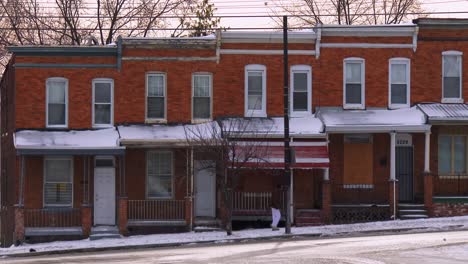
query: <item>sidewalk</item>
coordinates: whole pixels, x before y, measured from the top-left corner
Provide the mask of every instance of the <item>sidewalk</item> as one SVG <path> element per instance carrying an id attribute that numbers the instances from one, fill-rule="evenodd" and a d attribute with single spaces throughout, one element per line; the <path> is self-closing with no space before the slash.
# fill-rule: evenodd
<path id="1" fill-rule="evenodd" d="M 278 231 L 273 231 L 270 229 L 251 229 L 239 231 L 234 231 L 231 236 L 227 236 L 223 231 L 198 233 L 192 232 L 172 234 L 166 234 L 144 235 L 91 241 L 88 239 L 72 241 L 63 241 L 33 244 L 24 244 L 17 247 L 13 246 L 9 248 L 0 248 L 0 256 L 28 256 L 50 254 L 66 253 L 138 248 L 149 248 L 179 246 L 191 244 L 212 243 L 226 243 L 296 237 L 314 237 L 347 236 L 369 233 L 375 234 L 393 232 L 422 232 L 456 230 L 461 230 L 468 229 L 468 216 L 460 217 L 438 218 L 411 220 L 401 220 L 355 224 L 341 225 L 333 225 L 310 227 L 293 227 L 291 236 L 284 234 L 284 227 Z M 29 253 L 30 249 L 34 249 L 36 252 Z"/>

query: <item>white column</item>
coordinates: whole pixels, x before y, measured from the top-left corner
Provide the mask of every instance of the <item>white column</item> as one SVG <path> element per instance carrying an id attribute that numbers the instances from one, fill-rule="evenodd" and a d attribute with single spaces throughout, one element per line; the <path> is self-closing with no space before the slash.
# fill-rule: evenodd
<path id="1" fill-rule="evenodd" d="M 424 164 L 424 172 L 430 172 L 430 137 L 431 133 L 432 132 L 428 131 L 426 132 L 425 133 L 425 147 Z"/>
<path id="2" fill-rule="evenodd" d="M 390 134 L 391 138 L 390 145 L 390 180 L 395 180 L 396 178 L 396 156 L 395 152 L 396 146 L 396 134 L 395 132 L 391 132 Z"/>
<path id="3" fill-rule="evenodd" d="M 329 168 L 324 168 L 324 174 L 323 179 L 324 181 L 328 181 L 329 179 Z"/>

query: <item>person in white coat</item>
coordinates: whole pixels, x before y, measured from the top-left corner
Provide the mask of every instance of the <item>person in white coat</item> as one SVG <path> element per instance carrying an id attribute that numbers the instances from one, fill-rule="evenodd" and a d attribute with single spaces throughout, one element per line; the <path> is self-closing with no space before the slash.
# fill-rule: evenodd
<path id="1" fill-rule="evenodd" d="M 278 225 L 279 222 L 281 218 L 280 206 L 281 202 L 281 186 L 277 185 L 275 189 L 273 190 L 271 200 L 271 204 L 272 220 L 271 227 L 273 231 L 275 231 L 279 230 Z"/>

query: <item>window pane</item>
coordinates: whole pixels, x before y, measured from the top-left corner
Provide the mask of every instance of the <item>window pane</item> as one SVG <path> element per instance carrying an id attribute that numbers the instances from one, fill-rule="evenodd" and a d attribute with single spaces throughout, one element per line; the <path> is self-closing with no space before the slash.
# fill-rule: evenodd
<path id="1" fill-rule="evenodd" d="M 95 104 L 95 110 L 94 115 L 95 113 L 95 119 L 94 123 L 97 124 L 110 124 L 111 122 L 111 113 L 110 108 L 111 110 L 111 105 L 109 104 Z"/>
<path id="2" fill-rule="evenodd" d="M 193 117 L 196 119 L 209 119 L 210 117 L 210 98 L 208 97 L 195 97 L 193 101 L 194 105 L 192 106 L 194 107 L 193 112 Z"/>
<path id="3" fill-rule="evenodd" d="M 440 174 L 444 174 L 446 175 L 451 173 L 451 158 L 452 160 L 451 153 L 451 137 L 449 136 L 439 136 L 438 153 L 438 164 L 439 172 Z"/>
<path id="4" fill-rule="evenodd" d="M 346 83 L 361 83 L 361 63 L 346 63 Z"/>
<path id="5" fill-rule="evenodd" d="M 148 153 L 147 166 L 148 175 L 147 186 L 148 197 L 172 197 L 172 153 L 156 152 L 154 153 Z"/>
<path id="6" fill-rule="evenodd" d="M 260 72 L 249 72 L 248 75 L 248 94 L 251 95 L 261 95 L 262 93 L 262 73 Z"/>
<path id="7" fill-rule="evenodd" d="M 194 75 L 194 96 L 199 97 L 209 97 L 210 95 L 210 76 L 204 75 Z"/>
<path id="8" fill-rule="evenodd" d="M 164 97 L 148 97 L 147 100 L 147 112 L 148 118 L 164 118 L 165 116 L 164 109 L 165 111 L 164 101 Z"/>
<path id="9" fill-rule="evenodd" d="M 72 195 L 71 170 L 72 163 L 71 160 L 45 160 L 45 175 L 44 194 L 45 204 L 64 205 L 68 205 L 72 203 Z"/>
<path id="10" fill-rule="evenodd" d="M 405 64 L 391 64 L 391 83 L 394 84 L 406 84 L 407 77 L 406 74 L 406 69 L 407 65 Z"/>
<path id="11" fill-rule="evenodd" d="M 68 205 L 72 204 L 72 183 L 45 183 L 44 186 L 44 194 L 45 204 L 48 205 Z"/>
<path id="12" fill-rule="evenodd" d="M 71 169 L 71 160 L 46 160 L 45 163 L 46 168 L 46 173 L 45 178 L 47 182 L 69 182 L 71 177 L 70 173 Z"/>
<path id="13" fill-rule="evenodd" d="M 460 77 L 460 72 L 458 56 L 443 56 L 444 66 L 444 77 Z"/>
<path id="14" fill-rule="evenodd" d="M 48 109 L 48 124 L 51 125 L 65 125 L 65 111 L 66 105 L 64 104 L 50 104 L 49 102 Z"/>
<path id="15" fill-rule="evenodd" d="M 251 110 L 261 110 L 262 108 L 262 96 L 260 95 L 249 95 L 248 98 L 248 109 Z"/>
<path id="16" fill-rule="evenodd" d="M 307 111 L 308 109 L 307 110 L 308 93 L 306 92 L 294 92 L 293 95 L 293 111 Z"/>
<path id="17" fill-rule="evenodd" d="M 458 77 L 444 77 L 444 98 L 460 98 L 460 78 Z"/>
<path id="18" fill-rule="evenodd" d="M 361 104 L 361 84 L 346 84 L 346 103 L 349 104 Z"/>
<path id="19" fill-rule="evenodd" d="M 65 82 L 63 81 L 49 81 L 47 82 L 48 88 L 48 102 L 51 103 L 60 103 L 64 104 L 66 99 L 65 98 Z"/>
<path id="20" fill-rule="evenodd" d="M 149 75 L 147 76 L 148 80 L 148 96 L 164 96 L 165 91 L 164 90 L 165 84 L 164 75 Z"/>
<path id="21" fill-rule="evenodd" d="M 392 84 L 391 87 L 391 103 L 394 104 L 406 104 L 407 102 L 407 88 L 406 84 Z"/>
<path id="22" fill-rule="evenodd" d="M 466 172 L 466 137 L 464 136 L 454 136 L 454 173 L 459 174 L 465 174 Z"/>
<path id="23" fill-rule="evenodd" d="M 307 73 L 294 73 L 293 78 L 295 79 L 293 80 L 294 86 L 294 91 L 299 92 L 299 91 L 303 92 L 307 92 Z"/>
<path id="24" fill-rule="evenodd" d="M 111 84 L 109 83 L 95 83 L 95 102 L 98 103 L 111 103 Z"/>

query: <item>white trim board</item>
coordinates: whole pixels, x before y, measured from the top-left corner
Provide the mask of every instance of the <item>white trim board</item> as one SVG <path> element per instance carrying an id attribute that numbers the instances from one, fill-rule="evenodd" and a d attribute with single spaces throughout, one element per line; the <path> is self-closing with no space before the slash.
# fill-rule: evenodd
<path id="1" fill-rule="evenodd" d="M 219 54 L 240 55 L 283 55 L 285 51 L 281 50 L 261 50 L 239 49 L 221 49 Z M 315 55 L 317 51 L 313 50 L 288 50 L 288 55 Z"/>
<path id="2" fill-rule="evenodd" d="M 321 48 L 404 48 L 413 49 L 415 45 L 411 44 L 403 44 L 383 43 L 321 43 Z"/>

